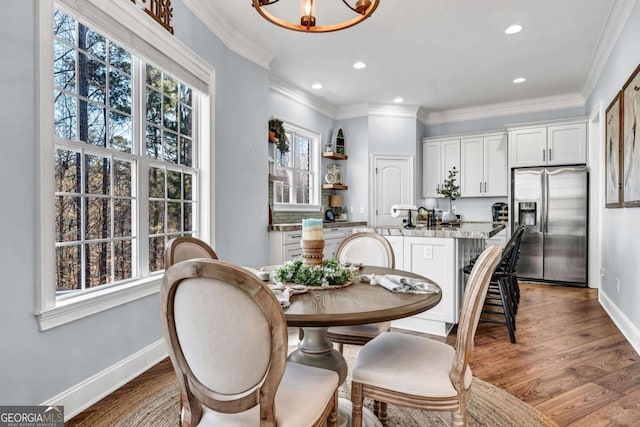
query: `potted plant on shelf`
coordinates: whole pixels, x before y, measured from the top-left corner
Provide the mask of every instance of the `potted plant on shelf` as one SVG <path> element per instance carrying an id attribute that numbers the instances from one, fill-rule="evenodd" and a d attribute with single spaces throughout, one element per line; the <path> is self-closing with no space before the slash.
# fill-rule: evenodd
<path id="1" fill-rule="evenodd" d="M 288 139 L 286 135 L 284 126 L 282 121 L 274 117 L 272 117 L 269 121 L 270 142 L 274 142 L 281 153 L 285 153 L 289 151 L 289 144 Z M 270 138 L 273 132 L 273 140 Z"/>
<path id="2" fill-rule="evenodd" d="M 443 212 L 442 222 L 445 223 L 455 222 L 456 217 L 452 212 L 452 200 L 454 200 L 460 196 L 459 187 L 456 183 L 456 176 L 458 172 L 454 166 L 448 173 L 448 177 L 444 181 L 442 187 L 436 189 L 437 193 L 440 194 L 449 199 L 449 209 L 447 212 Z"/>

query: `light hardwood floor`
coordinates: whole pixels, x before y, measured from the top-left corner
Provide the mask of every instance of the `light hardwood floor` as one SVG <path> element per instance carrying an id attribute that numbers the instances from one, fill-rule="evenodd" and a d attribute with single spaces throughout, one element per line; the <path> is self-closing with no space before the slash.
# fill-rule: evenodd
<path id="1" fill-rule="evenodd" d="M 506 326 L 481 322 L 477 330 L 473 364 L 474 375 L 503 389 L 540 410 L 561 426 L 640 426 L 640 358 L 618 330 L 597 301 L 597 290 L 532 284 L 521 284 L 522 294 L 517 320 L 516 344 L 510 344 Z M 120 396 L 142 382 L 171 368 L 170 363 L 166 360 L 114 393 Z M 72 420 L 68 425 L 77 425 L 86 413 L 97 411 L 110 405 L 109 396 Z M 446 338 L 436 338 L 451 343 L 455 343 L 455 333 Z"/>

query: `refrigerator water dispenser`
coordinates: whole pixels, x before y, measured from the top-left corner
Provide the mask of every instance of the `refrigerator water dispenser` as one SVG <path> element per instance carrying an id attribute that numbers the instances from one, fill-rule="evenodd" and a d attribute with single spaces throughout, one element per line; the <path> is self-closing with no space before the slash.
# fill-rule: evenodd
<path id="1" fill-rule="evenodd" d="M 519 223 L 526 226 L 536 226 L 537 224 L 536 217 L 537 219 L 537 202 L 519 202 Z"/>

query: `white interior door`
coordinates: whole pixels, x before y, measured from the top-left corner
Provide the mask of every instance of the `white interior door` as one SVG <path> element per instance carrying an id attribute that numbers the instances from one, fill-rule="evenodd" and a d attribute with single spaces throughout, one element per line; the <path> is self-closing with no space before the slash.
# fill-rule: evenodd
<path id="1" fill-rule="evenodd" d="M 372 184 L 373 207 L 372 211 L 373 223 L 374 226 L 395 226 L 402 225 L 402 219 L 406 217 L 406 213 L 402 212 L 400 216 L 394 218 L 391 214 L 391 206 L 395 204 L 414 204 L 413 163 L 413 157 L 408 155 L 377 155 L 373 154 L 373 165 L 374 177 Z"/>

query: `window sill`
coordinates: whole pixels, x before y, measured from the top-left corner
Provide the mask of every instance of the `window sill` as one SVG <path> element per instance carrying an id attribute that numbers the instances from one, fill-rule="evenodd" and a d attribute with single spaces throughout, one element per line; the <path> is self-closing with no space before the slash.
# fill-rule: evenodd
<path id="1" fill-rule="evenodd" d="M 44 309 L 36 315 L 38 319 L 40 330 L 43 331 L 83 318 L 159 292 L 160 286 L 162 282 L 162 275 L 148 278 L 124 285 L 106 289 L 102 291 L 98 291 L 63 300 L 57 302 L 56 306 Z"/>
<path id="2" fill-rule="evenodd" d="M 304 212 L 320 212 L 320 205 L 312 205 L 290 204 L 276 204 L 272 207 L 274 211 L 283 212 L 289 211 Z"/>

